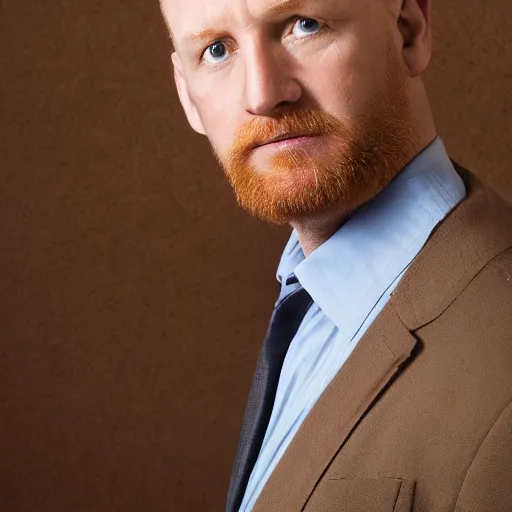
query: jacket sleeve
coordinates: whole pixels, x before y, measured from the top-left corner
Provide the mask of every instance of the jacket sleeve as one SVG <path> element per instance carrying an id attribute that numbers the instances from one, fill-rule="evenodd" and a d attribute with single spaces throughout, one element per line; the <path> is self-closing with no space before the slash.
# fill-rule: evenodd
<path id="1" fill-rule="evenodd" d="M 463 482 L 455 508 L 455 512 L 512 512 L 512 401 L 501 413 L 485 437 L 476 454 Z"/>

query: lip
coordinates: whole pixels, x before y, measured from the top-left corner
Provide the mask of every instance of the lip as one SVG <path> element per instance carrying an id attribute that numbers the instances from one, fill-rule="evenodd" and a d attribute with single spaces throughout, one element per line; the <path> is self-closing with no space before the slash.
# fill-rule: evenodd
<path id="1" fill-rule="evenodd" d="M 289 133 L 285 134 L 282 134 L 266 141 L 260 144 L 256 144 L 254 147 L 256 148 L 283 141 L 292 140 L 303 138 L 309 138 L 315 136 L 314 134 L 296 133 Z"/>

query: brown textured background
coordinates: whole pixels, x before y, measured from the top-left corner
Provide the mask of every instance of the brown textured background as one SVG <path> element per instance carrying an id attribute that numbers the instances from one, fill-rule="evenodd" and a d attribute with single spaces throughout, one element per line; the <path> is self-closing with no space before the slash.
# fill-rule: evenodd
<path id="1" fill-rule="evenodd" d="M 221 170 L 217 168 L 206 141 L 188 128 L 173 86 L 168 41 L 156 1 L 68 1 L 4 0 L 0 5 L 0 187 L 0 512 L 149 511 L 219 511 L 223 508 L 241 417 L 254 363 L 277 292 L 275 269 L 289 230 L 268 227 L 239 211 Z M 438 0 L 434 6 L 435 54 L 427 80 L 438 128 L 452 156 L 511 200 L 512 111 L 512 4 L 507 0 Z"/>

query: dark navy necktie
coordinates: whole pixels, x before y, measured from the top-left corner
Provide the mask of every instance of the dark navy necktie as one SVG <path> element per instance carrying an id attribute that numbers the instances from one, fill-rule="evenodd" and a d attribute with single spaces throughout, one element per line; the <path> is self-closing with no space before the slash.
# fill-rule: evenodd
<path id="1" fill-rule="evenodd" d="M 273 408 L 278 383 L 285 356 L 290 344 L 298 329 L 302 320 L 313 301 L 305 289 L 299 287 L 288 295 L 275 309 L 271 318 L 270 325 L 258 359 L 250 391 L 243 421 L 228 494 L 226 512 L 238 512 L 243 499 L 249 478 L 260 451 Z"/>

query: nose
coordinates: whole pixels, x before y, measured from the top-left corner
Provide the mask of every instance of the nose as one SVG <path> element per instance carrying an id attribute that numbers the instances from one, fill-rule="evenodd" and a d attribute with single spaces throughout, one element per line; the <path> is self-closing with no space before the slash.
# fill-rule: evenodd
<path id="1" fill-rule="evenodd" d="M 246 53 L 245 62 L 245 109 L 253 115 L 262 116 L 272 116 L 282 105 L 296 102 L 302 97 L 302 88 L 296 79 L 292 76 L 282 51 L 278 48 L 260 42 L 255 44 L 253 48 Z"/>

